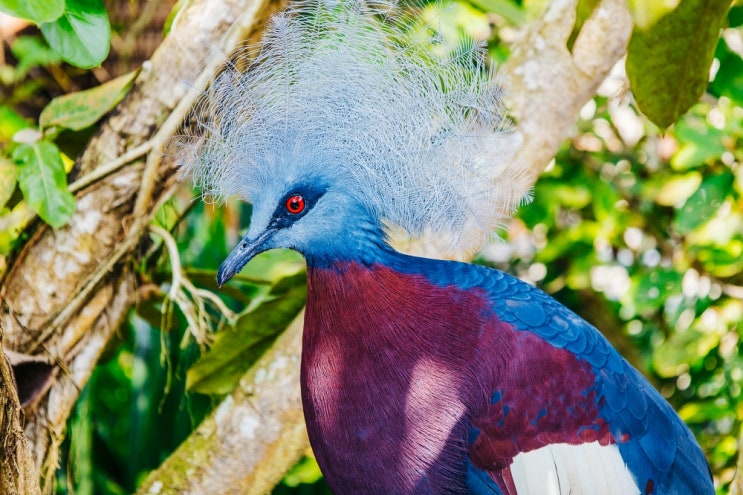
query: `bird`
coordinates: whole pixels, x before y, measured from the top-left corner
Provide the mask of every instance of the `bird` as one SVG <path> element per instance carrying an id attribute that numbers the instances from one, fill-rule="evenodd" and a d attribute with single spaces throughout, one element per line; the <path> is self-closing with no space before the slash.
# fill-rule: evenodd
<path id="1" fill-rule="evenodd" d="M 217 284 L 224 285 L 257 254 L 278 247 L 301 252 L 307 263 L 307 294 L 300 376 L 303 409 L 311 446 L 328 485 L 335 494 L 711 494 L 715 491 L 706 458 L 690 430 L 655 388 L 615 350 L 598 330 L 536 287 L 502 271 L 445 256 L 425 258 L 393 248 L 395 232 L 431 245 L 440 253 L 467 253 L 490 238 L 530 193 L 528 181 L 514 160 L 515 138 L 503 104 L 504 78 L 486 62 L 483 45 L 460 37 L 446 39 L 435 27 L 436 19 L 416 17 L 389 0 L 299 0 L 272 17 L 259 44 L 241 55 L 206 89 L 194 114 L 199 136 L 183 144 L 180 163 L 209 202 L 237 196 L 252 205 L 248 231 L 218 269 Z"/>

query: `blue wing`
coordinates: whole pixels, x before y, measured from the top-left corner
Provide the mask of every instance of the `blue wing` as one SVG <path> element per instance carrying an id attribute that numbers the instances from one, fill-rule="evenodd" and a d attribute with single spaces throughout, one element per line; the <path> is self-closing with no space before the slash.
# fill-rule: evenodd
<path id="1" fill-rule="evenodd" d="M 714 488 L 706 459 L 692 434 L 673 409 L 639 372 L 629 365 L 595 328 L 542 291 L 502 272 L 476 265 L 432 262 L 427 275 L 435 284 L 450 285 L 454 279 L 460 289 L 484 291 L 496 318 L 516 329 L 534 335 L 556 349 L 564 349 L 591 370 L 593 396 L 600 416 L 606 422 L 621 456 L 621 460 L 634 478 L 640 493 L 667 494 L 713 494 Z M 469 462 L 467 476 L 470 491 L 474 494 L 500 494 L 504 485 L 501 479 L 497 484 L 493 479 L 499 475 Z M 507 410 L 495 409 L 501 417 L 507 414 Z M 491 389 L 495 401 L 501 392 Z M 478 430 L 474 436 L 488 433 Z M 498 417 L 484 419 L 497 422 Z"/>
<path id="2" fill-rule="evenodd" d="M 715 493 L 708 465 L 700 448 L 690 431 L 672 408 L 638 371 L 628 364 L 596 329 L 542 291 L 502 272 L 487 269 L 487 274 L 478 285 L 488 291 L 495 315 L 500 319 L 523 331 L 532 332 L 556 348 L 565 349 L 589 364 L 595 374 L 596 398 L 600 414 L 608 423 L 622 457 L 643 493 L 658 493 L 662 494 Z"/>

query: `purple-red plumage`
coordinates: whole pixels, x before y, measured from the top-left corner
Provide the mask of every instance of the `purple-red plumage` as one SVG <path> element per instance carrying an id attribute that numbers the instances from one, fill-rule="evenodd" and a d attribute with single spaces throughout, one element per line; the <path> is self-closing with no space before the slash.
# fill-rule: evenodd
<path id="1" fill-rule="evenodd" d="M 468 386 L 465 372 L 477 347 L 478 330 L 484 326 L 484 312 L 473 311 L 461 312 L 461 306 L 482 307 L 482 301 L 478 294 L 452 291 L 432 286 L 422 277 L 408 276 L 380 266 L 369 269 L 354 262 L 330 268 L 309 268 L 308 273 L 308 302 L 305 320 L 302 365 L 303 400 L 308 430 L 317 459 L 332 489 L 337 493 L 462 493 L 463 489 L 453 485 L 454 477 L 461 477 L 456 467 L 463 468 L 466 449 L 466 427 L 462 421 L 466 407 L 459 393 Z"/>
<path id="2" fill-rule="evenodd" d="M 308 430 L 317 459 L 332 489 L 337 493 L 466 493 L 466 462 L 488 472 L 506 494 L 514 486 L 507 469 L 516 454 L 552 443 L 614 442 L 606 423 L 598 414 L 591 368 L 568 351 L 550 345 L 532 333 L 519 331 L 496 318 L 486 295 L 481 290 L 435 285 L 427 277 L 401 273 L 385 266 L 348 262 L 330 267 L 310 267 L 302 365 L 303 399 Z"/>

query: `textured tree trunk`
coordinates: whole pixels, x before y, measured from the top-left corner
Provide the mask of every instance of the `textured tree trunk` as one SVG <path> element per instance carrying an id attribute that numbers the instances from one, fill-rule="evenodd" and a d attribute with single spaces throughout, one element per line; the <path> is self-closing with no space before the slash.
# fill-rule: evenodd
<path id="1" fill-rule="evenodd" d="M 269 0 L 193 0 L 180 11 L 169 34 L 150 61 L 145 63 L 130 93 L 105 122 L 75 165 L 73 191 L 77 193 L 77 209 L 68 226 L 55 230 L 39 224 L 10 267 L 0 285 L 0 325 L 4 334 L 3 346 L 29 362 L 46 362 L 46 379 L 39 379 L 19 366 L 17 379 L 21 388 L 33 388 L 25 428 L 29 449 L 23 453 L 23 442 L 14 436 L 21 424 L 20 413 L 13 400 L 5 373 L 0 392 L 3 401 L 4 444 L 19 449 L 16 464 L 24 468 L 17 473 L 16 486 L 22 486 L 31 471 L 25 470 L 27 453 L 40 470 L 44 491 L 50 491 L 67 417 L 106 345 L 125 318 L 133 302 L 136 283 L 130 267 L 147 235 L 150 218 L 177 187 L 176 170 L 164 147 L 178 129 L 198 95 L 191 85 L 201 73 L 213 75 L 224 61 L 222 53 L 229 53 L 258 29 L 271 7 Z"/>
<path id="2" fill-rule="evenodd" d="M 2 351 L 2 345 L 0 345 L 0 437 L 3 441 L 0 447 L 0 493 L 7 495 L 35 495 L 40 493 L 38 472 L 31 456 L 21 423 L 23 415 L 15 386 L 12 368 L 9 360 Z"/>

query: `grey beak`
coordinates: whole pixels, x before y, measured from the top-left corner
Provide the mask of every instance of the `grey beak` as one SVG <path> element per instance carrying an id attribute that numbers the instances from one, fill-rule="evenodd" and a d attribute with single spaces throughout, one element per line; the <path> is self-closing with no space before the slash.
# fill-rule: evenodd
<path id="1" fill-rule="evenodd" d="M 243 268 L 254 256 L 266 250 L 265 245 L 266 240 L 272 236 L 275 230 L 269 229 L 262 232 L 255 240 L 250 240 L 246 234 L 236 248 L 228 255 L 219 268 L 217 275 L 217 283 L 220 288 Z"/>

